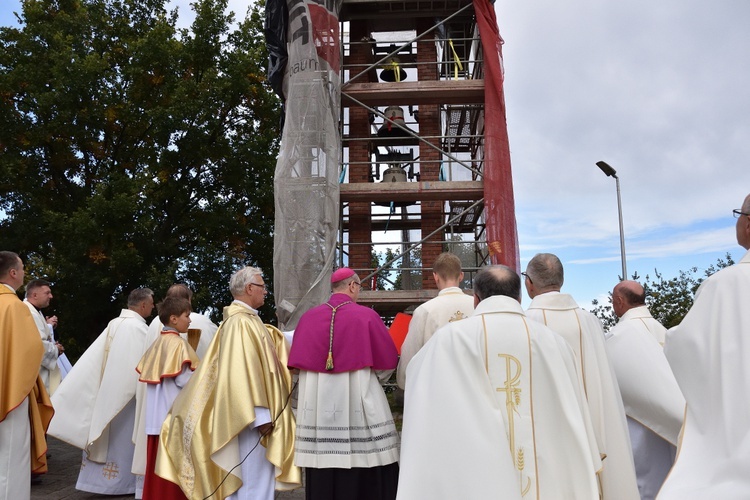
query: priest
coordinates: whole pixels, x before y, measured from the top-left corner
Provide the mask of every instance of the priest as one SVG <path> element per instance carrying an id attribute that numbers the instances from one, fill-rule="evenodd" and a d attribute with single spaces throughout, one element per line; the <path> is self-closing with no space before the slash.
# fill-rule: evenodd
<path id="1" fill-rule="evenodd" d="M 407 371 L 408 387 L 405 396 L 401 457 L 401 473 L 398 489 L 398 500 L 442 500 L 494 498 L 511 499 L 532 498 L 544 500 L 596 500 L 600 498 L 595 476 L 601 465 L 572 353 L 563 339 L 544 326 L 526 318 L 520 305 L 520 277 L 505 265 L 482 268 L 474 279 L 475 310 L 472 317 L 442 327 L 413 359 Z"/>
<path id="2" fill-rule="evenodd" d="M 737 499 L 750 498 L 750 400 L 750 364 L 750 306 L 750 252 L 746 252 L 737 264 L 721 270 L 704 281 L 696 292 L 694 304 L 680 324 L 667 332 L 665 354 L 686 400 L 686 414 L 676 461 L 658 496 L 658 500 Z M 750 194 L 739 209 L 735 209 L 737 242 L 745 249 L 750 249 Z"/>
<path id="3" fill-rule="evenodd" d="M 433 265 L 433 276 L 439 292 L 437 297 L 429 300 L 415 309 L 402 347 L 397 370 L 397 385 L 404 390 L 406 386 L 406 371 L 409 363 L 413 357 L 432 336 L 437 329 L 450 322 L 457 321 L 469 316 L 473 311 L 474 304 L 472 296 L 466 294 L 458 287 L 464 277 L 460 260 L 456 255 L 449 252 L 443 252 L 438 256 Z"/>
<path id="4" fill-rule="evenodd" d="M 28 282 L 26 286 L 24 304 L 29 308 L 41 338 L 44 349 L 44 354 L 40 368 L 40 374 L 49 394 L 52 395 L 59 385 L 62 379 L 61 371 L 58 365 L 58 357 L 63 354 L 64 348 L 54 338 L 52 327 L 48 322 L 41 310 L 48 307 L 53 296 L 51 290 L 51 282 L 40 279 L 36 279 Z M 53 318 L 56 325 L 56 317 Z"/>
<path id="5" fill-rule="evenodd" d="M 564 281 L 564 269 L 558 257 L 549 253 L 536 254 L 530 261 L 524 274 L 526 290 L 532 301 L 526 312 L 528 317 L 542 323 L 563 337 L 575 354 L 578 374 L 581 379 L 588 404 L 599 450 L 603 463 L 599 478 L 603 500 L 638 500 L 639 496 L 625 413 L 616 379 L 608 359 L 604 342 L 604 333 L 600 322 L 594 315 L 580 308 L 571 295 L 560 292 Z"/>
<path id="6" fill-rule="evenodd" d="M 351 268 L 340 268 L 331 275 L 332 295 L 328 301 L 302 314 L 296 329 L 288 366 L 300 370 L 295 463 L 306 470 L 306 499 L 311 500 L 325 500 L 335 498 L 365 500 L 395 500 L 399 472 L 398 433 L 380 381 L 386 380 L 397 366 L 397 350 L 379 315 L 373 310 L 356 303 L 362 286 L 358 276 Z"/>
<path id="7" fill-rule="evenodd" d="M 617 379 L 626 414 L 637 479 L 641 500 L 654 500 L 674 461 L 677 441 L 683 420 L 685 401 L 657 338 L 663 338 L 666 329 L 652 317 L 645 303 L 646 296 L 643 287 L 635 281 L 622 281 L 613 288 L 612 299 L 614 312 L 620 319 L 607 335 L 606 346 L 608 355 Z"/>
<path id="8" fill-rule="evenodd" d="M 0 251 L 0 499 L 28 499 L 30 495 L 30 474 L 47 472 L 45 431 L 52 414 L 52 407 L 39 374 L 39 366 L 42 360 L 43 348 L 31 315 L 16 294 L 16 290 L 24 284 L 24 264 L 15 252 Z"/>
<path id="9" fill-rule="evenodd" d="M 177 397 L 162 427 L 155 471 L 157 475 L 179 485 L 188 498 L 210 498 L 240 500 L 273 500 L 276 490 L 291 490 L 301 486 L 301 471 L 293 464 L 294 418 L 290 404 L 291 374 L 287 368 L 288 346 L 282 333 L 272 326 L 262 324 L 257 311 L 264 303 L 267 292 L 260 268 L 244 267 L 231 276 L 229 286 L 234 301 L 224 309 L 224 319 L 206 353 L 190 380 Z"/>
<path id="10" fill-rule="evenodd" d="M 147 329 L 146 318 L 150 316 L 154 306 L 152 290 L 140 287 L 129 293 L 127 305 L 84 353 L 61 384 L 52 399 L 56 412 L 49 429 L 49 434 L 83 450 L 83 461 L 75 489 L 99 494 L 122 495 L 135 493 L 136 479 L 131 472 L 134 449 L 132 438 L 135 415 L 135 392 L 139 374 L 134 370 L 144 353 Z"/>

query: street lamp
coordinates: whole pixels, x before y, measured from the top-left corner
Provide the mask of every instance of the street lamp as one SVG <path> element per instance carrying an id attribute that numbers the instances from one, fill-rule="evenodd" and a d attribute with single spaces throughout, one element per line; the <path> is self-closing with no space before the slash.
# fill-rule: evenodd
<path id="1" fill-rule="evenodd" d="M 622 279 L 627 281 L 626 259 L 625 252 L 624 235 L 622 211 L 619 177 L 616 174 L 616 170 L 604 161 L 598 161 L 596 164 L 602 171 L 605 174 L 609 177 L 614 177 L 616 181 L 617 198 L 619 219 L 620 239 L 622 270 Z"/>

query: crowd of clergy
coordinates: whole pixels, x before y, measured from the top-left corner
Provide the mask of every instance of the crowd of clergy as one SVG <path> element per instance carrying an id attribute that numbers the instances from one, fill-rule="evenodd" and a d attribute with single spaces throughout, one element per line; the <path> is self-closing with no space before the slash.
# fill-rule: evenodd
<path id="1" fill-rule="evenodd" d="M 378 313 L 357 303 L 363 285 L 354 269 L 340 268 L 331 274 L 331 297 L 303 314 L 293 332 L 280 332 L 257 315 L 268 294 L 261 269 L 245 266 L 228 279 L 232 301 L 218 326 L 191 308 L 192 291 L 182 283 L 171 286 L 157 306 L 158 316 L 148 323 L 155 305 L 153 292 L 146 287 L 131 291 L 124 308 L 72 367 L 54 333 L 58 319 L 43 314 L 53 296 L 50 281 L 29 280 L 23 303 L 16 293 L 25 284 L 24 264 L 17 254 L 4 250 L 0 254 L 0 499 L 29 499 L 32 478 L 46 471 L 46 434 L 82 449 L 82 462 L 76 489 L 104 495 L 130 495 L 146 499 L 273 499 L 276 491 L 293 490 L 304 485 L 307 500 L 527 499 L 614 500 L 750 499 L 750 288 L 750 254 L 705 280 L 697 290 L 692 308 L 679 325 L 667 331 L 649 312 L 644 288 L 635 281 L 620 281 L 612 291 L 612 306 L 619 323 L 605 333 L 599 320 L 563 292 L 564 266 L 554 254 L 537 253 L 520 275 L 503 265 L 485 266 L 473 276 L 473 294 L 459 288 L 464 279 L 459 258 L 446 251 L 432 265 L 438 295 L 414 309 L 404 343 L 397 347 Z M 398 432 L 383 386 L 393 372 L 404 395 L 403 428 Z M 750 250 L 750 194 L 734 212 L 738 245 Z M 532 301 L 525 311 L 520 305 L 523 287 Z"/>

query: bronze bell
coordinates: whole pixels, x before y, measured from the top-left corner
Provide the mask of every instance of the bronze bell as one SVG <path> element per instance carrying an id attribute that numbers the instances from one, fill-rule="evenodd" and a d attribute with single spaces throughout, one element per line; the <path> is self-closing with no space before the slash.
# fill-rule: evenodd
<path id="1" fill-rule="evenodd" d="M 410 137 L 411 135 L 405 130 L 393 123 L 396 123 L 406 128 L 404 117 L 404 113 L 400 106 L 390 106 L 385 109 L 384 116 L 393 122 L 385 121 L 383 125 L 378 129 L 377 136 L 380 137 Z"/>
<path id="2" fill-rule="evenodd" d="M 407 76 L 406 72 L 400 65 L 400 60 L 396 57 L 391 57 L 384 63 L 383 68 L 380 74 L 380 79 L 386 82 L 399 82 L 405 80 Z"/>

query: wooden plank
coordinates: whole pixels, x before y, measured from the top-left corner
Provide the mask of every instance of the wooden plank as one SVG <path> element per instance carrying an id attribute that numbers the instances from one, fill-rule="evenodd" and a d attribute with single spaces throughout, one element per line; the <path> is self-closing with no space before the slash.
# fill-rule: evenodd
<path id="1" fill-rule="evenodd" d="M 345 202 L 388 202 L 431 201 L 478 200 L 484 196 L 483 181 L 424 181 L 422 182 L 355 183 L 345 183 L 340 185 L 340 201 Z"/>
<path id="2" fill-rule="evenodd" d="M 441 80 L 439 81 L 425 81 L 390 83 L 353 83 L 345 84 L 342 88 L 342 103 L 346 106 L 357 105 L 348 96 L 353 98 L 369 106 L 424 104 L 482 104 L 484 100 L 484 80 Z"/>

